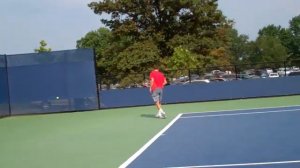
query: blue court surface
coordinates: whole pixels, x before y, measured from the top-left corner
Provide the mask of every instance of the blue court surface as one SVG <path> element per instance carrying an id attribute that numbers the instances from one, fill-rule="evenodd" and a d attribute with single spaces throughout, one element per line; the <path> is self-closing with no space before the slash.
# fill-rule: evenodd
<path id="1" fill-rule="evenodd" d="M 300 168 L 300 106 L 291 106 L 289 107 L 269 108 L 244 110 L 224 111 L 201 113 L 194 113 L 180 114 L 167 126 L 162 130 L 130 158 L 119 167 L 122 168 L 184 168 L 274 168 Z"/>

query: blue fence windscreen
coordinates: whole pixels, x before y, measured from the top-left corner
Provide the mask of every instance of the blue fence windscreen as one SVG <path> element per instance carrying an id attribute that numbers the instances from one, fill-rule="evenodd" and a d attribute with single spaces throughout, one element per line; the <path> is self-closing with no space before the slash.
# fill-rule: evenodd
<path id="1" fill-rule="evenodd" d="M 80 49 L 76 50 L 62 51 L 28 54 L 24 54 L 7 56 L 10 93 L 11 113 L 12 115 L 34 113 L 46 113 L 70 111 L 77 111 L 98 109 L 98 99 L 96 87 L 95 67 L 93 50 L 89 49 Z"/>
<path id="2" fill-rule="evenodd" d="M 217 82 L 206 84 L 200 84 L 194 83 L 186 85 L 170 85 L 165 87 L 163 94 L 162 104 L 197 102 L 238 99 L 263 97 L 282 96 L 300 94 L 300 76 L 292 76 L 290 77 L 274 78 L 270 78 L 250 80 L 238 80 L 222 82 Z M 101 91 L 99 95 L 101 102 L 101 108 L 107 108 L 126 107 L 148 105 L 154 105 L 151 95 L 148 88 L 134 88 L 136 89 L 113 90 L 109 90 Z"/>
<path id="3" fill-rule="evenodd" d="M 6 62 L 5 55 L 0 55 L 0 117 L 9 115 L 9 101 L 8 88 L 7 75 Z"/>

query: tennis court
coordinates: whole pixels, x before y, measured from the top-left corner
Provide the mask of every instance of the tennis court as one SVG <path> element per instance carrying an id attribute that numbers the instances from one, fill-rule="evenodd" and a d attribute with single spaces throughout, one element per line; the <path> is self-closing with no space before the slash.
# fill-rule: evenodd
<path id="1" fill-rule="evenodd" d="M 168 118 L 163 120 L 155 118 L 155 107 L 153 106 L 99 110 L 84 112 L 18 116 L 14 116 L 0 119 L 0 168 L 22 168 L 26 167 L 35 168 L 114 168 L 118 167 L 130 157 L 176 118 L 180 114 L 186 112 L 202 112 L 191 114 L 182 114 L 183 117 L 205 116 L 211 114 L 236 113 L 236 109 L 259 109 L 271 107 L 290 106 L 300 106 L 300 95 L 292 96 L 252 99 L 244 99 L 238 100 L 191 103 L 164 105 Z M 238 132 L 244 128 L 256 117 L 262 120 L 256 128 L 260 128 L 255 134 L 263 136 L 267 131 L 267 136 L 273 136 L 279 135 L 276 128 L 282 131 L 289 128 L 287 135 L 295 135 L 293 138 L 282 139 L 281 145 L 289 143 L 293 145 L 292 141 L 299 142 L 299 137 L 296 136 L 295 129 L 298 124 L 296 121 L 300 121 L 299 117 L 294 116 L 297 112 L 283 112 L 277 114 L 285 116 L 280 123 L 284 127 L 269 128 L 270 130 L 263 132 L 262 122 L 270 121 L 275 114 L 271 113 L 264 114 L 250 115 L 210 117 L 180 118 L 171 126 L 163 137 L 165 139 L 158 138 L 153 145 L 159 144 L 163 142 L 173 144 L 177 144 L 179 138 L 188 142 L 194 140 L 183 137 L 194 133 L 207 143 L 209 143 L 210 137 L 214 136 L 214 141 L 228 140 L 227 145 L 213 146 L 206 146 L 206 152 L 213 152 L 211 156 L 204 156 L 202 164 L 192 162 L 188 163 L 172 165 L 170 166 L 193 166 L 217 164 L 228 164 L 225 160 L 227 156 L 216 156 L 217 151 L 222 153 L 227 152 L 233 153 L 232 149 L 236 144 L 241 146 L 246 143 L 235 144 L 238 139 L 233 139 L 233 135 L 237 136 Z M 277 157 L 284 155 L 292 149 L 290 148 L 277 148 L 274 150 L 283 150 L 275 154 Z M 242 163 L 252 163 L 257 161 L 234 160 L 230 164 Z M 167 159 L 165 154 L 161 160 L 175 163 L 178 158 Z M 278 159 L 275 161 L 293 161 L 298 160 L 295 154 L 295 158 Z M 225 136 L 226 130 L 224 127 L 230 127 L 232 136 Z M 257 138 L 248 138 L 244 142 L 254 142 Z M 182 157 L 191 156 L 191 152 L 181 154 Z M 240 136 L 240 141 L 246 134 L 239 132 Z M 235 116 L 237 117 L 241 126 L 236 123 Z M 195 130 L 193 126 L 200 127 L 206 127 Z M 283 167 L 279 163 L 271 166 Z M 257 155 L 257 153 L 250 153 L 246 156 Z M 298 152 L 300 148 L 294 147 L 294 151 Z M 167 137 L 171 135 L 175 136 L 171 140 Z M 147 166 L 148 162 L 143 162 L 143 167 Z M 224 162 L 220 162 L 219 158 L 224 158 Z M 292 164 L 284 164 L 285 168 Z M 177 133 L 182 133 L 178 139 L 178 137 Z M 280 139 L 275 139 L 277 144 Z M 252 120 L 244 120 L 250 117 Z M 274 120 L 279 122 L 281 118 Z M 248 129 L 254 132 L 252 127 Z M 264 168 L 271 165 L 263 165 Z M 174 135 L 169 132 L 173 130 Z M 260 142 L 264 144 L 271 145 L 271 144 Z M 224 111 L 222 112 L 212 112 L 214 111 Z M 272 143 L 272 138 L 268 140 Z M 212 160 L 217 158 L 219 161 Z M 260 162 L 268 161 L 265 159 Z M 254 159 L 252 156 L 248 159 Z M 283 125 L 285 123 L 290 126 Z M 201 131 L 202 134 L 197 135 Z M 232 137 L 233 141 L 229 141 Z M 168 155 L 173 156 L 169 152 Z M 291 114 L 286 116 L 287 113 Z"/>
<path id="2" fill-rule="evenodd" d="M 288 107 L 266 108 L 262 108 L 246 110 L 232 110 L 203 113 L 197 112 L 182 114 L 178 115 L 173 121 L 153 138 L 125 163 L 120 167 L 137 168 L 154 168 L 179 168 L 183 167 L 204 168 L 230 167 L 273 168 L 281 167 L 296 168 L 300 167 L 300 136 L 298 132 L 300 128 L 300 106 L 286 106 Z"/>

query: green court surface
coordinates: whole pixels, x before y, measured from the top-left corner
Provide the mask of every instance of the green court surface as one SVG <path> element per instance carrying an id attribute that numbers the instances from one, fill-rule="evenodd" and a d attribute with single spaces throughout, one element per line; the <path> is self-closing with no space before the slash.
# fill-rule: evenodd
<path id="1" fill-rule="evenodd" d="M 167 119 L 160 119 L 154 118 L 157 109 L 153 106 L 114 109 L 72 113 L 67 113 L 40 115 L 18 116 L 4 118 L 0 119 L 0 167 L 3 168 L 116 168 L 124 162 L 157 133 L 162 129 L 179 113 L 192 112 L 202 112 L 224 110 L 259 108 L 285 106 L 300 105 L 300 96 L 289 96 L 283 97 L 249 99 L 193 103 L 166 105 L 164 107 L 168 117 Z"/>

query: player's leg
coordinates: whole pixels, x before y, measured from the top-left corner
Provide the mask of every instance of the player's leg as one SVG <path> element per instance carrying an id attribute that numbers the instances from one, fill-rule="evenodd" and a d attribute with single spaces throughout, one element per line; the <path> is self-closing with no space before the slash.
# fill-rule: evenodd
<path id="1" fill-rule="evenodd" d="M 155 101 L 155 105 L 158 110 L 157 115 L 156 113 L 156 117 L 160 117 L 158 118 L 162 117 L 159 111 L 160 108 L 159 95 L 157 90 L 155 90 L 152 92 L 152 96 L 154 103 Z"/>
<path id="2" fill-rule="evenodd" d="M 158 93 L 159 97 L 157 104 L 157 105 L 159 112 L 164 119 L 166 117 L 166 113 L 164 111 L 162 107 L 162 103 L 161 105 L 163 94 L 163 90 L 162 89 L 158 89 Z"/>

